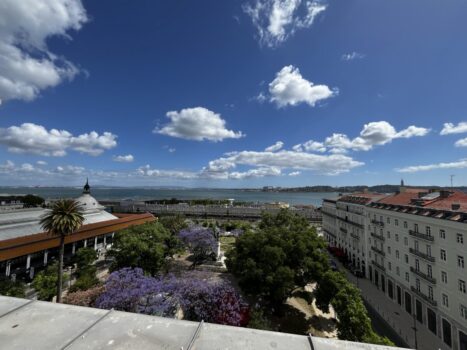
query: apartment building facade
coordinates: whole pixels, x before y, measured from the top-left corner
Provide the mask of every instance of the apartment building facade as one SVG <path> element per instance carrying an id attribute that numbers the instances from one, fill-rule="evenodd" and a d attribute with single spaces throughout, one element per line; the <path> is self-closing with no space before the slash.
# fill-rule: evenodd
<path id="1" fill-rule="evenodd" d="M 363 236 L 364 243 L 359 246 L 365 249 L 366 267 L 366 275 L 402 312 L 406 312 L 415 317 L 419 327 L 425 327 L 443 341 L 446 349 L 467 350 L 467 256 L 467 194 L 453 191 L 430 192 L 426 190 L 408 189 L 401 187 L 401 192 L 370 201 L 363 206 L 364 225 Z M 334 232 L 330 226 L 334 224 L 323 213 L 323 230 L 336 233 L 335 242 L 344 249 L 349 246 L 348 237 L 341 230 L 342 224 L 340 219 L 335 219 Z M 345 203 L 345 197 L 335 200 L 336 217 L 340 216 L 343 208 L 341 203 Z M 330 246 L 335 246 L 325 234 Z"/>

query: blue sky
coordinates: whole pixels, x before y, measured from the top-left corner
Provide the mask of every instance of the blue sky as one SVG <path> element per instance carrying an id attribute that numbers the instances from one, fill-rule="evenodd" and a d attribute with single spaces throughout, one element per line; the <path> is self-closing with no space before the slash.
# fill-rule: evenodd
<path id="1" fill-rule="evenodd" d="M 461 0 L 444 1 L 424 0 L 352 0 L 346 1 L 266 0 L 210 1 L 48 0 L 4 0 L 0 7 L 0 182 L 5 185 L 78 185 L 87 176 L 96 184 L 121 185 L 163 185 L 233 187 L 376 184 L 404 182 L 415 185 L 449 185 L 449 174 L 455 174 L 455 185 L 467 185 L 467 101 L 465 89 L 467 79 L 466 2 Z"/>

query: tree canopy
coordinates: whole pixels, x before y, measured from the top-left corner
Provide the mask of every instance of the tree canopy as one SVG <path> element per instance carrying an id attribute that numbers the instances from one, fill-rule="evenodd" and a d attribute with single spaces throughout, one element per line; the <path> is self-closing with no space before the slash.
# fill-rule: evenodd
<path id="1" fill-rule="evenodd" d="M 174 247 L 178 246 L 178 238 L 170 233 L 160 222 L 152 222 L 141 225 L 133 226 L 119 232 L 115 235 L 113 246 L 107 254 L 114 259 L 111 270 L 117 270 L 126 267 L 140 267 L 147 273 L 153 275 L 157 274 L 164 265 L 167 257 L 171 257 L 174 253 Z"/>
<path id="2" fill-rule="evenodd" d="M 242 288 L 248 293 L 254 294 L 263 297 L 277 306 L 281 305 L 296 287 L 303 287 L 312 280 L 318 280 L 328 268 L 328 260 L 325 252 L 325 242 L 317 236 L 315 229 L 311 227 L 307 220 L 286 210 L 282 210 L 276 215 L 265 214 L 262 218 L 258 231 L 249 231 L 240 236 L 235 243 L 235 248 L 227 253 L 227 268 L 236 275 Z"/>

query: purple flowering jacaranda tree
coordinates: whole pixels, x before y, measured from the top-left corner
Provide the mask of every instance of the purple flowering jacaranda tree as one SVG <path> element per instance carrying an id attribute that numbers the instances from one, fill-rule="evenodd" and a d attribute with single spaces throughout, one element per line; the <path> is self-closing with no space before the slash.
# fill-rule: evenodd
<path id="1" fill-rule="evenodd" d="M 194 226 L 186 229 L 181 230 L 179 233 L 179 237 L 182 242 L 186 245 L 189 250 L 193 255 L 193 267 L 209 259 L 213 260 L 216 258 L 217 246 L 218 243 L 214 233 L 210 228 L 207 228 L 198 226 Z"/>

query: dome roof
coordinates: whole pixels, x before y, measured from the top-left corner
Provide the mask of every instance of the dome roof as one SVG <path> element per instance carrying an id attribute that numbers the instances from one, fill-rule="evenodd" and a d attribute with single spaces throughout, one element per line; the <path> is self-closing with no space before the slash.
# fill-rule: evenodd
<path id="1" fill-rule="evenodd" d="M 99 203 L 96 199 L 89 194 L 83 194 L 75 200 L 81 206 L 83 211 L 98 210 L 105 208 L 101 205 Z"/>

